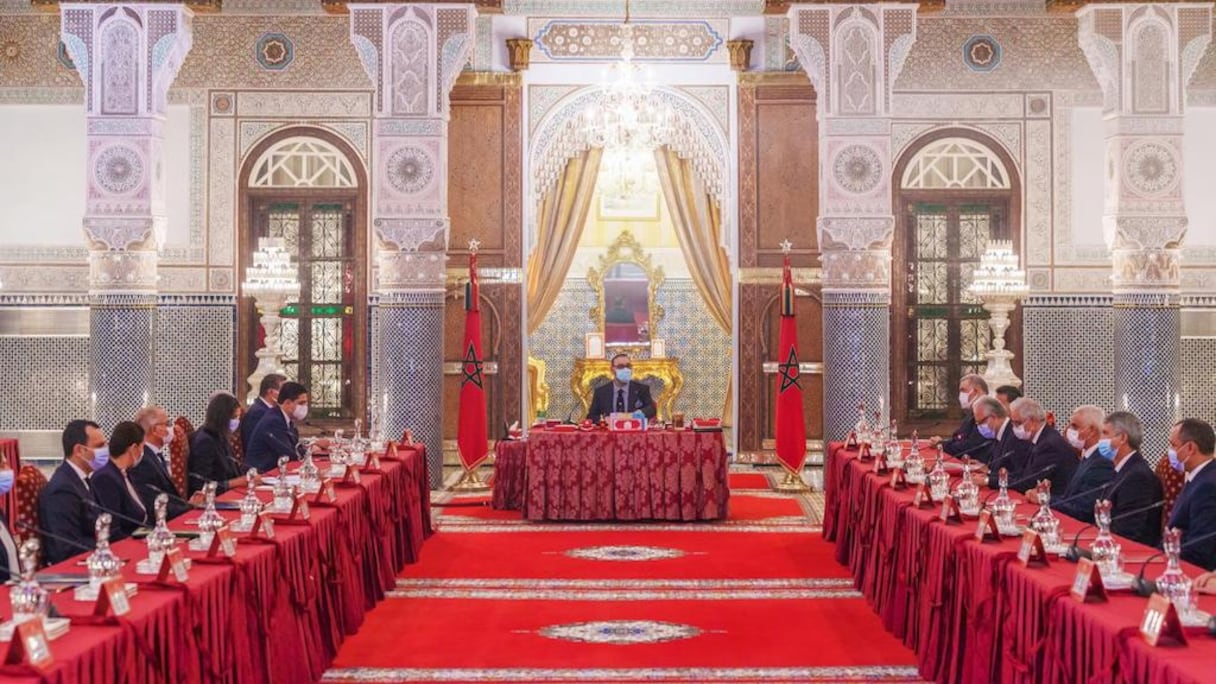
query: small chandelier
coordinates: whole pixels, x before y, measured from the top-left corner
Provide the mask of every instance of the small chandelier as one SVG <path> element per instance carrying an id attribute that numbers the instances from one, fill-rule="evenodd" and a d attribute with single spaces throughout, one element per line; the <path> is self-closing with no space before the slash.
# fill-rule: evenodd
<path id="1" fill-rule="evenodd" d="M 600 103 L 588 107 L 583 114 L 583 123 L 586 139 L 590 146 L 609 150 L 623 148 L 648 151 L 667 143 L 670 137 L 674 115 L 670 107 L 657 102 L 653 96 L 654 88 L 653 76 L 648 69 L 632 62 L 635 55 L 633 27 L 630 21 L 629 1 L 626 0 L 624 21 L 620 28 L 621 51 L 620 60 L 610 65 L 601 88 L 604 96 Z"/>
<path id="2" fill-rule="evenodd" d="M 987 296 L 1000 295 L 1007 295 L 1019 298 L 1028 292 L 1028 288 L 1025 271 L 1019 267 L 1019 260 L 1010 240 L 992 240 L 981 258 L 980 265 L 976 268 L 970 291 L 977 297 L 982 299 Z"/>

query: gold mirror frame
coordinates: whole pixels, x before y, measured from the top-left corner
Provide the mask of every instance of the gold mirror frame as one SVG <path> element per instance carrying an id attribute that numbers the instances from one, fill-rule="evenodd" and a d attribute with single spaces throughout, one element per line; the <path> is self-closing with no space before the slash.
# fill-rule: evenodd
<path id="1" fill-rule="evenodd" d="M 613 266 L 624 263 L 635 264 L 645 272 L 648 282 L 648 301 L 650 336 L 651 340 L 658 338 L 657 328 L 664 315 L 664 308 L 656 304 L 656 293 L 658 288 L 666 279 L 661 265 L 655 265 L 649 255 L 629 230 L 624 229 L 609 247 L 606 253 L 600 256 L 598 267 L 588 269 L 587 278 L 592 288 L 596 291 L 598 304 L 590 310 L 590 319 L 597 324 L 600 334 L 606 338 L 605 321 L 606 303 L 604 281 L 605 276 Z M 644 344 L 613 346 L 613 352 L 636 353 L 650 348 L 649 342 Z"/>

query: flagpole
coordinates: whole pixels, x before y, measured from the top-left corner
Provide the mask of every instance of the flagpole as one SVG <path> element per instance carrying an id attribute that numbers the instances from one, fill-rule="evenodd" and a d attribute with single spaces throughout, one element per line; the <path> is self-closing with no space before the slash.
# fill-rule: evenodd
<path id="1" fill-rule="evenodd" d="M 480 241 L 474 239 L 469 241 L 469 279 L 465 291 L 466 316 L 462 362 L 462 375 L 458 424 L 458 447 L 462 471 L 460 478 L 449 489 L 464 492 L 483 492 L 491 488 L 479 477 L 478 468 L 488 459 L 487 421 L 485 399 L 479 304 L 479 283 L 477 273 L 477 255 Z"/>
<path id="2" fill-rule="evenodd" d="M 780 382 L 776 397 L 776 413 L 775 418 L 777 459 L 786 471 L 785 477 L 775 488 L 781 491 L 804 492 L 810 489 L 801 477 L 806 458 L 805 415 L 800 376 L 801 367 L 797 354 L 797 331 L 795 313 L 795 291 L 790 260 L 791 242 L 787 239 L 781 243 L 783 254 L 783 272 L 780 296 L 780 312 L 781 316 L 777 358 Z"/>

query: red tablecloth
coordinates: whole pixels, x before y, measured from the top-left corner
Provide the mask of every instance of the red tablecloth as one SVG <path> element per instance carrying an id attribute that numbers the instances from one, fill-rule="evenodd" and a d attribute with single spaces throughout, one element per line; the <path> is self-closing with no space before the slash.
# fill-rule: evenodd
<path id="1" fill-rule="evenodd" d="M 19 473 L 21 467 L 18 441 L 14 439 L 0 439 L 0 452 L 5 458 L 9 467 L 14 471 L 14 477 Z M 15 492 L 11 491 L 0 497 L 0 508 L 4 513 L 8 522 L 10 531 L 14 530 L 17 518 L 17 498 Z"/>
<path id="2" fill-rule="evenodd" d="M 53 598 L 59 611 L 74 620 L 71 632 L 50 644 L 56 662 L 41 682 L 317 682 L 345 636 L 357 630 L 366 612 L 393 587 L 396 570 L 417 557 L 423 539 L 430 534 L 429 485 L 422 446 L 399 450 L 398 460 L 383 460 L 380 472 L 365 472 L 360 485 L 338 487 L 336 504 L 313 505 L 311 518 L 305 524 L 278 524 L 274 541 L 243 539 L 234 558 L 208 559 L 189 551 L 194 563 L 188 584 L 157 584 L 154 577 L 135 574 L 135 561 L 147 556 L 143 542 L 127 539 L 112 546 L 118 557 L 129 559 L 124 571 L 126 581 L 140 584 L 128 616 L 98 620 L 89 616 L 93 605 L 74 601 L 67 591 Z M 39 677 L 20 665 L 0 669 L 4 681 L 39 681 Z M 50 568 L 49 572 L 83 573 L 82 555 Z M 190 529 L 195 512 L 171 522 L 172 529 Z M 237 489 L 220 498 L 238 501 L 245 493 Z M 8 607 L 7 589 L 0 591 L 0 606 Z M 220 511 L 228 519 L 240 517 L 235 511 Z"/>
<path id="3" fill-rule="evenodd" d="M 1199 630 L 1187 630 L 1192 639 L 1189 648 L 1151 648 L 1137 635 L 1146 600 L 1126 592 L 1113 592 L 1108 603 L 1079 604 L 1067 594 L 1076 571 L 1073 564 L 1056 559 L 1047 567 L 1022 567 L 1016 560 L 1019 539 L 980 544 L 974 540 L 975 521 L 947 525 L 939 521 L 937 508 L 913 509 L 911 489 L 895 490 L 852 452 L 832 443 L 825 468 L 825 538 L 837 542 L 837 560 L 851 569 L 858 587 L 890 631 L 916 652 L 922 677 L 945 682 L 1072 682 L 1084 681 L 1177 682 L 1211 681 L 1211 667 L 1216 661 L 1216 641 Z M 1127 540 L 1121 540 L 1125 559 L 1145 559 L 1153 550 Z M 1060 514 L 1063 534 L 1075 533 L 1083 524 Z M 1216 600 L 1204 597 L 1200 605 L 1210 612 L 1216 609 Z M 1017 515 L 1030 516 L 1035 506 L 1022 503 Z M 1148 571 L 1149 578 L 1161 573 L 1161 564 Z M 1187 567 L 1192 578 L 1202 570 Z"/>
<path id="4" fill-rule="evenodd" d="M 535 430 L 527 441 L 500 443 L 496 463 L 494 506 L 505 508 L 521 507 L 525 518 L 533 520 L 709 520 L 726 518 L 729 498 L 726 450 L 721 432 L 678 431 L 617 432 L 595 431 L 564 433 Z"/>

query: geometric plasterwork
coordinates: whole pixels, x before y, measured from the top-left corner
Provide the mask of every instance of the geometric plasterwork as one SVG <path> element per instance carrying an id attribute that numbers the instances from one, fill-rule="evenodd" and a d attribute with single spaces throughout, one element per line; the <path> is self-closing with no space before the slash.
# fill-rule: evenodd
<path id="1" fill-rule="evenodd" d="M 668 0 L 634 0 L 629 4 L 632 17 L 697 17 L 730 17 L 738 15 L 759 15 L 765 11 L 766 0 L 681 0 L 675 3 Z M 620 19 L 624 12 L 624 3 L 620 0 L 502 0 L 502 14 L 509 15 L 564 17 L 588 17 Z"/>
<path id="2" fill-rule="evenodd" d="M 726 61 L 726 51 L 721 49 L 729 28 L 727 19 L 712 20 L 658 21 L 632 21 L 635 58 L 639 61 L 674 62 L 693 62 Z M 604 20 L 572 21 L 560 19 L 529 19 L 529 34 L 534 40 L 533 62 L 581 62 L 611 60 L 619 57 L 621 49 L 621 22 L 615 19 Z"/>

